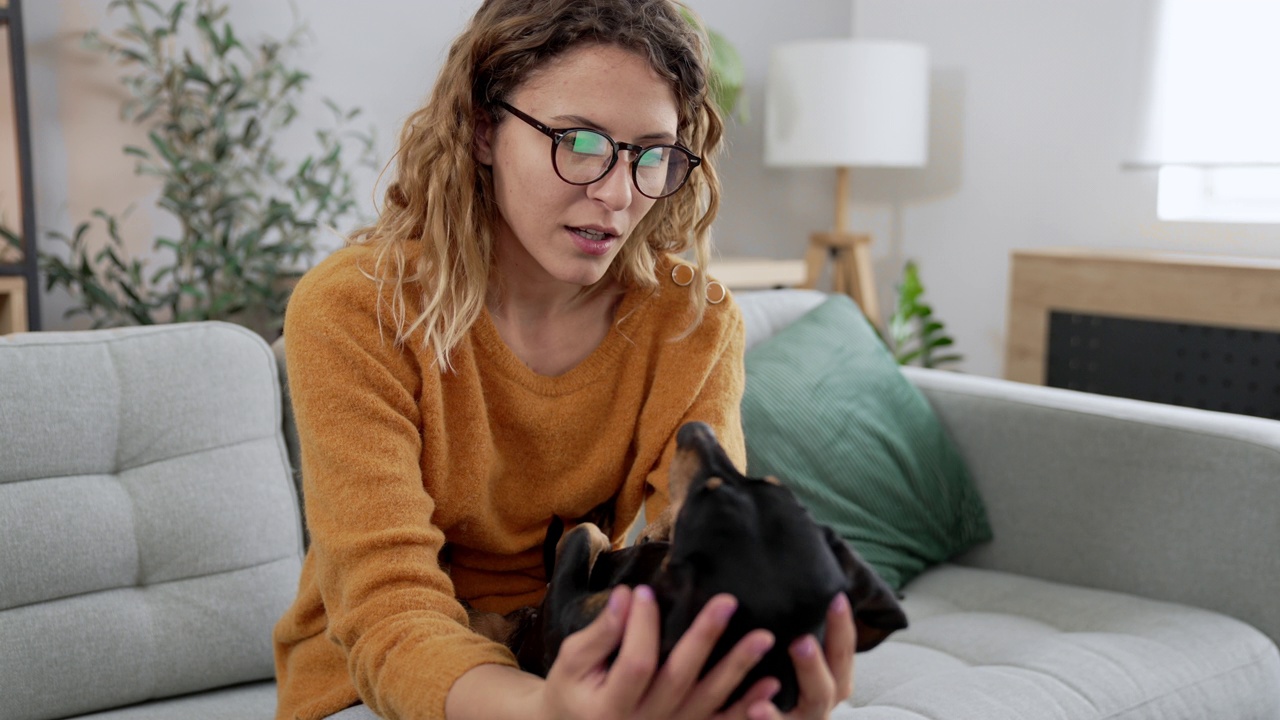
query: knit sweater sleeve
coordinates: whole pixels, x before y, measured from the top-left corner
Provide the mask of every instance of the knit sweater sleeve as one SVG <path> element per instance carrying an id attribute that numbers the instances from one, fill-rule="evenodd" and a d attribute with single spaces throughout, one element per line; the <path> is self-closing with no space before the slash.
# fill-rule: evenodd
<path id="1" fill-rule="evenodd" d="M 660 459 L 648 476 L 648 495 L 645 504 L 646 518 L 656 518 L 669 503 L 668 486 L 669 467 L 676 450 L 676 433 L 683 424 L 694 421 L 705 422 L 712 428 L 728 456 L 741 471 L 746 468 L 746 451 L 740 409 L 745 383 L 744 355 L 745 351 L 745 328 L 740 309 L 730 295 L 724 304 L 709 307 L 707 315 L 686 352 L 674 355 L 670 360 L 680 364 L 679 374 L 687 378 L 687 405 L 666 439 Z"/>
<path id="2" fill-rule="evenodd" d="M 385 718 L 443 718 L 445 698 L 455 679 L 482 663 L 515 664 L 510 651 L 471 632 L 447 572 L 438 563 L 445 536 L 431 521 L 436 506 L 425 490 L 421 467 L 423 410 L 441 404 L 439 372 L 421 368 L 415 352 L 395 345 L 387 317 L 379 324 L 376 285 L 349 262 L 320 265 L 301 280 L 291 299 L 285 327 L 290 384 L 302 455 L 305 505 L 316 579 L 327 616 L 328 639 L 343 650 L 350 676 L 362 701 Z"/>

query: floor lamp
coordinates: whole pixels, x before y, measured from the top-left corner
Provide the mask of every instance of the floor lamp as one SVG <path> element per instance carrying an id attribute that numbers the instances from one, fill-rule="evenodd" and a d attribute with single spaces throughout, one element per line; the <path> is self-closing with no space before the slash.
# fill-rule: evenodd
<path id="1" fill-rule="evenodd" d="M 806 287 L 815 287 L 828 260 L 833 263 L 832 290 L 851 295 L 874 324 L 881 323 L 870 253 L 871 235 L 851 232 L 848 224 L 849 179 L 851 167 L 922 167 L 927 160 L 929 75 L 927 48 L 911 43 L 847 39 L 796 42 L 773 49 L 766 89 L 765 138 L 766 165 L 784 167 L 836 167 L 835 225 L 831 231 L 812 233 L 806 256 Z"/>

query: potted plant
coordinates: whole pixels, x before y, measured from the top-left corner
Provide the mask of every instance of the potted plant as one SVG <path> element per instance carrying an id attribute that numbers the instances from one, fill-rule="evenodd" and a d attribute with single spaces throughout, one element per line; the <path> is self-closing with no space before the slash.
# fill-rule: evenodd
<path id="1" fill-rule="evenodd" d="M 110 37 L 91 31 L 86 44 L 115 58 L 127 72 L 121 78 L 130 95 L 122 107 L 124 117 L 147 128 L 147 144 L 123 148 L 135 161 L 135 173 L 160 179 L 162 186 L 157 206 L 177 220 L 178 232 L 154 238 L 148 258 L 130 257 L 125 249 L 117 216 L 99 208 L 70 234 L 50 233 L 69 248 L 69 257 L 42 251 L 41 264 L 49 288 L 64 287 L 78 304 L 67 313 L 88 315 L 95 327 L 215 319 L 242 323 L 270 337 L 279 331 L 292 280 L 314 259 L 316 236 L 355 212 L 351 160 L 372 166 L 373 134 L 350 128 L 358 113 L 325 100 L 333 115 L 333 125 L 314 131 L 315 148 L 299 160 L 284 157 L 276 147 L 278 136 L 298 119 L 298 102 L 310 78 L 306 72 L 289 64 L 287 55 L 301 43 L 297 27 L 286 39 L 244 40 L 227 19 L 228 7 L 214 0 L 176 1 L 166 8 L 151 0 L 112 0 L 107 11 L 125 13 L 126 23 Z M 106 229 L 107 243 L 92 252 L 86 239 L 93 223 Z"/>
<path id="2" fill-rule="evenodd" d="M 909 260 L 904 267 L 902 281 L 898 288 L 898 300 L 894 311 L 889 320 L 887 342 L 899 364 L 935 368 L 963 360 L 962 356 L 955 353 L 940 354 L 941 350 L 954 346 L 954 340 L 946 331 L 944 323 L 934 316 L 932 307 L 923 301 L 924 288 L 920 279 L 917 264 Z"/>

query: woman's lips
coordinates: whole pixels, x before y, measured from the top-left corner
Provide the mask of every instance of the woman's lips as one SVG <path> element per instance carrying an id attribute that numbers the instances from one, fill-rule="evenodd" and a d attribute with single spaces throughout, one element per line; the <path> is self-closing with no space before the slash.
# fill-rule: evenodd
<path id="1" fill-rule="evenodd" d="M 618 239 L 617 235 L 603 233 L 571 227 L 565 227 L 577 248 L 584 253 L 595 256 L 604 256 L 612 249 L 614 242 Z"/>

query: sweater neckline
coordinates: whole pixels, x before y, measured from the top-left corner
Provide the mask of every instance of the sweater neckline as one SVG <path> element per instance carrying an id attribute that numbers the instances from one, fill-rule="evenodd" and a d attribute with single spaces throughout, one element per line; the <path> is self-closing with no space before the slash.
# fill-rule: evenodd
<path id="1" fill-rule="evenodd" d="M 632 288 L 625 292 L 615 308 L 613 322 L 601 343 L 579 363 L 565 373 L 555 376 L 542 375 L 527 366 L 505 342 L 498 331 L 488 308 L 484 307 L 474 327 L 477 348 L 506 376 L 529 390 L 541 395 L 564 395 L 575 391 L 595 380 L 603 370 L 613 364 L 623 351 L 633 343 L 624 330 L 637 324 L 641 300 L 652 294 L 652 289 Z"/>

